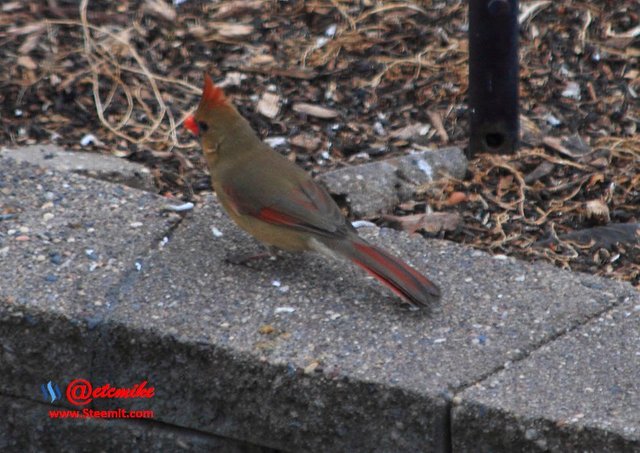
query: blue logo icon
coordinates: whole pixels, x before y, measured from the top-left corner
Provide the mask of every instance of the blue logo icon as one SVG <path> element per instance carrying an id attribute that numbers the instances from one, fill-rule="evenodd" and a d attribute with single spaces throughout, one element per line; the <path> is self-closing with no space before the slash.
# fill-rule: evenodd
<path id="1" fill-rule="evenodd" d="M 48 401 L 49 399 L 51 403 L 57 400 L 61 400 L 61 392 L 59 386 L 54 382 L 50 381 L 46 384 L 41 384 L 41 390 L 45 400 Z"/>

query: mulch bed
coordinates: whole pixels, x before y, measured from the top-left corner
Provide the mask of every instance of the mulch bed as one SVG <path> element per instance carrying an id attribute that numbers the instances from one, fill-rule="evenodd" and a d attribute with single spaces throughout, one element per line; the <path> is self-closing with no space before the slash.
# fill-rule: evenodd
<path id="1" fill-rule="evenodd" d="M 161 194 L 191 201 L 210 188 L 206 168 L 196 141 L 179 124 L 198 101 L 203 69 L 224 87 L 256 129 L 289 158 L 315 174 L 330 169 L 405 153 L 414 148 L 467 145 L 467 38 L 466 1 L 389 2 L 329 0 L 303 1 L 232 0 L 218 3 L 189 0 L 175 6 L 163 0 L 22 2 L 17 0 L 0 4 L 0 111 L 2 144 L 56 143 L 71 149 L 90 149 L 145 163 L 152 169 Z M 610 276 L 640 286 L 640 98 L 640 4 L 635 0 L 583 2 L 542 0 L 521 3 L 521 103 L 523 142 L 520 152 L 512 156 L 482 155 L 472 160 L 465 180 L 445 179 L 419 189 L 414 200 L 378 222 L 468 244 L 495 253 L 547 260 L 562 267 Z M 448 213 L 456 220 L 436 229 L 427 227 L 430 212 Z"/>

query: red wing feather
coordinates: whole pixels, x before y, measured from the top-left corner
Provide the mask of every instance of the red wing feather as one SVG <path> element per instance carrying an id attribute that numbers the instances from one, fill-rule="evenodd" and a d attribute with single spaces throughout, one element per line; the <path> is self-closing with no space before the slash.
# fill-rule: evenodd
<path id="1" fill-rule="evenodd" d="M 325 212 L 317 206 L 316 200 L 308 195 L 309 188 L 294 189 L 287 198 L 283 196 L 267 201 L 271 204 L 262 208 L 254 199 L 252 204 L 246 201 L 239 192 L 226 185 L 223 189 L 231 202 L 231 208 L 238 214 L 253 216 L 265 222 L 297 229 L 304 230 L 325 236 L 332 236 L 346 225 L 336 205 L 336 213 L 330 212 Z M 326 210 L 324 199 L 320 199 L 321 205 Z M 310 181 L 310 185 L 316 184 Z"/>
<path id="2" fill-rule="evenodd" d="M 291 226 L 296 226 L 300 223 L 294 218 L 271 208 L 262 208 L 259 212 L 256 217 L 259 219 L 269 223 L 280 224 Z"/>

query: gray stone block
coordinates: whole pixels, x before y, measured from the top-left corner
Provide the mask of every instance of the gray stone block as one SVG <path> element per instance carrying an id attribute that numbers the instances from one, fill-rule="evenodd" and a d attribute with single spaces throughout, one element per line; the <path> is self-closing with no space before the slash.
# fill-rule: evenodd
<path id="1" fill-rule="evenodd" d="M 31 145 L 14 148 L 0 148 L 0 157 L 11 158 L 19 162 L 25 162 L 45 168 L 66 172 L 71 172 L 111 182 L 119 183 L 134 188 L 155 192 L 156 188 L 150 170 L 144 165 L 110 155 L 100 154 L 96 152 L 68 151 L 55 145 Z"/>
<path id="2" fill-rule="evenodd" d="M 279 260 L 256 262 L 251 267 L 227 265 L 223 257 L 228 253 L 260 251 L 259 247 L 228 220 L 213 200 L 180 225 L 169 242 L 119 295 L 119 306 L 106 324 L 109 349 L 103 357 L 103 366 L 115 376 L 130 376 L 129 382 L 151 375 L 164 394 L 152 402 L 161 420 L 290 451 L 433 451 L 449 444 L 448 405 L 452 393 L 471 384 L 612 305 L 634 292 L 629 286 L 586 275 L 568 273 L 546 265 L 533 266 L 511 259 L 500 259 L 444 241 L 430 241 L 389 230 L 368 229 L 365 236 L 399 254 L 442 285 L 443 302 L 430 313 L 403 310 L 392 295 L 347 264 L 327 261 L 313 255 L 286 256 Z"/>
<path id="3" fill-rule="evenodd" d="M 640 452 L 640 295 L 634 294 L 623 305 L 604 313 L 587 323 L 535 351 L 527 358 L 473 386 L 459 395 L 459 403 L 453 411 L 454 452 L 531 452 L 538 451 L 565 452 L 569 451 L 592 452 Z"/>
<path id="4" fill-rule="evenodd" d="M 418 186 L 437 179 L 447 174 L 460 179 L 464 177 L 467 166 L 467 160 L 460 148 L 453 147 L 430 151 L 424 151 L 416 152 L 403 156 L 382 161 L 348 167 L 322 174 L 317 178 L 334 194 L 345 196 L 353 214 L 356 218 L 373 217 L 390 211 L 401 202 L 410 199 Z"/>

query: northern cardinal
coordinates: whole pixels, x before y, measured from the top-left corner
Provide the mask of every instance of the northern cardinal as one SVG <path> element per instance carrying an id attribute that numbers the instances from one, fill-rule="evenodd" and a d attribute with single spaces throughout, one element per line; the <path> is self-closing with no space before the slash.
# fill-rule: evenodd
<path id="1" fill-rule="evenodd" d="M 419 272 L 381 248 L 371 245 L 359 237 L 354 227 L 343 216 L 338 206 L 324 188 L 319 185 L 304 171 L 262 142 L 252 128 L 229 101 L 220 87 L 215 86 L 210 77 L 205 73 L 203 94 L 197 110 L 183 122 L 185 127 L 199 137 L 210 172 L 213 187 L 221 203 L 231 218 L 241 227 L 263 243 L 289 251 L 315 251 L 331 257 L 344 257 L 361 267 L 413 305 L 426 305 L 440 296 L 439 288 Z"/>

